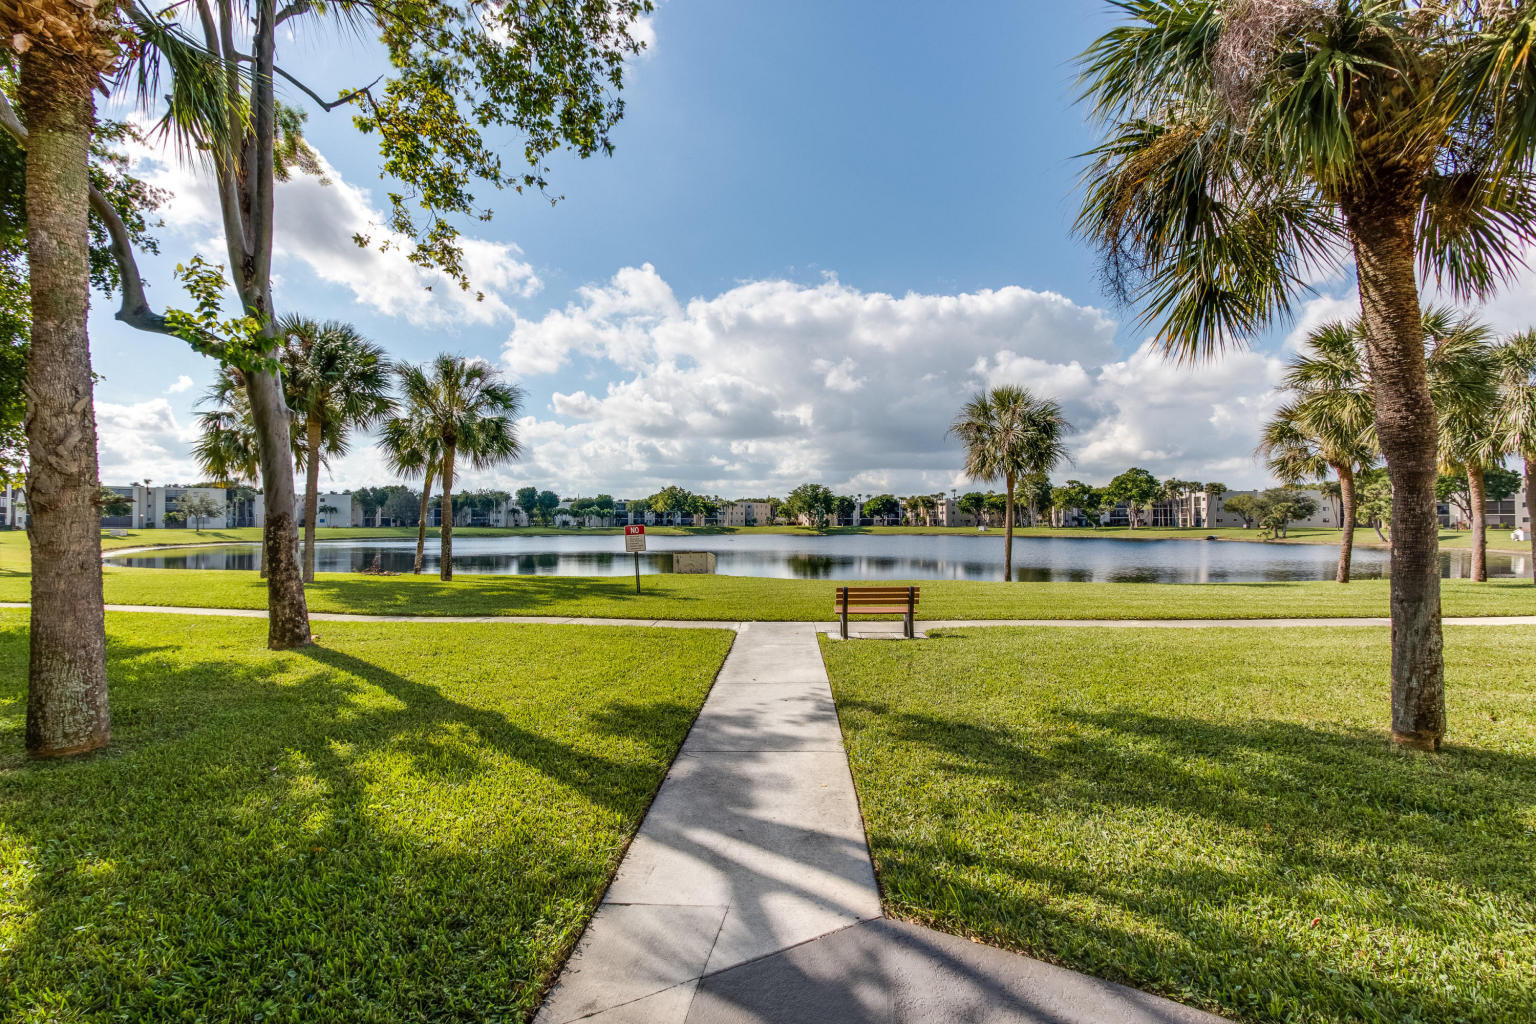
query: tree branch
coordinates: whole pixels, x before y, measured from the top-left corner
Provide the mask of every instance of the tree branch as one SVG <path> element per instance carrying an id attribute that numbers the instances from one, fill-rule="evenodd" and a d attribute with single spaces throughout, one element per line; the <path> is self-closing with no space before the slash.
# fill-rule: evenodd
<path id="1" fill-rule="evenodd" d="M 275 25 L 280 25 L 291 18 L 306 12 L 314 6 L 313 0 L 295 0 L 276 13 Z"/>
<path id="2" fill-rule="evenodd" d="M 355 89 L 332 101 L 323 100 L 315 91 L 293 75 L 282 68 L 274 65 L 273 72 L 302 91 L 327 113 L 362 96 L 371 96 L 371 90 L 385 75 L 380 75 L 367 85 Z M 239 62 L 250 63 L 254 62 L 254 56 L 236 52 L 234 59 Z"/>
<path id="3" fill-rule="evenodd" d="M 119 213 L 93 183 L 89 188 L 89 201 L 92 209 L 102 221 L 111 239 L 113 252 L 119 269 L 122 300 L 115 318 L 135 328 L 155 333 L 172 334 L 164 318 L 149 306 L 132 247 L 131 237 Z M 29 140 L 29 134 L 20 121 L 8 98 L 0 90 L 0 123 L 24 150 Z"/>

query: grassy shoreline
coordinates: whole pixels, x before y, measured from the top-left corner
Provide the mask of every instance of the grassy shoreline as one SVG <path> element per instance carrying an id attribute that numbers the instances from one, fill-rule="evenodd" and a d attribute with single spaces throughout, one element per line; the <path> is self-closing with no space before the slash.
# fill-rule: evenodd
<path id="1" fill-rule="evenodd" d="M 458 574 L 448 585 L 429 575 L 378 576 L 322 573 L 306 590 L 312 611 L 369 614 L 552 616 L 747 621 L 821 621 L 831 619 L 831 592 L 837 580 L 655 574 L 642 577 L 642 594 L 636 595 L 630 578 Z M 1227 619 L 1385 616 L 1388 611 L 1388 581 L 1363 579 L 1344 586 L 1328 582 L 1276 582 L 1180 584 L 891 580 L 892 585 L 911 583 L 922 588 L 921 619 L 1090 619 L 1193 618 Z M 117 566 L 108 563 L 103 570 L 107 603 L 245 609 L 266 608 L 265 584 L 255 573 L 226 570 L 163 570 Z M 1443 580 L 1444 611 L 1447 616 L 1536 615 L 1536 588 L 1524 579 L 1498 579 L 1480 585 L 1463 580 Z M 0 536 L 0 600 L 24 602 L 30 597 L 30 579 L 25 538 Z M 141 546 L 142 537 L 112 538 L 126 546 Z M 210 542 L 242 542 L 246 537 L 208 538 Z"/>
<path id="2" fill-rule="evenodd" d="M 379 577 L 356 574 L 321 574 L 306 588 L 311 611 L 368 614 L 535 616 L 746 621 L 830 621 L 832 593 L 837 581 L 670 574 L 643 575 L 640 595 L 629 577 L 497 576 L 459 574 L 450 584 L 429 575 Z M 921 619 L 1233 619 L 1385 616 L 1388 612 L 1388 582 L 1364 579 L 1344 586 L 1329 582 L 1192 584 L 1093 583 L 1018 583 L 916 580 L 922 594 L 919 613 Z M 266 608 L 266 583 L 251 572 L 107 567 L 104 573 L 104 595 L 110 604 L 251 609 Z M 1536 588 L 1521 580 L 1468 581 L 1444 580 L 1442 605 L 1447 616 L 1536 615 Z M 0 571 L 0 600 L 27 601 L 30 576 Z"/>

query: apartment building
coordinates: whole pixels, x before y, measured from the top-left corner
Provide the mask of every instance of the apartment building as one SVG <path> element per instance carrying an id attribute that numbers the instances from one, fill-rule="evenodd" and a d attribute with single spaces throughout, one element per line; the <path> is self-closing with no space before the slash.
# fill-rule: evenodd
<path id="1" fill-rule="evenodd" d="M 1291 527 L 1302 527 L 1339 528 L 1341 513 L 1338 500 L 1315 488 L 1296 488 L 1299 493 L 1309 497 L 1317 503 L 1317 510 L 1312 516 L 1292 521 Z M 1207 499 L 1207 506 L 1210 510 L 1208 522 L 1191 524 L 1198 526 L 1243 528 L 1247 525 L 1241 516 L 1226 510 L 1226 505 L 1237 495 L 1242 494 L 1256 497 L 1263 493 L 1261 489 L 1241 491 L 1229 491 L 1213 502 Z"/>
<path id="2" fill-rule="evenodd" d="M 1531 522 L 1528 496 L 1523 483 L 1520 490 L 1512 496 L 1500 500 L 1488 499 L 1485 508 L 1486 523 L 1490 529 L 1498 528 L 1512 531 L 1516 529 L 1531 530 Z M 1470 518 L 1462 508 L 1450 502 L 1442 502 L 1438 507 L 1440 524 L 1446 528 L 1461 529 L 1471 528 Z"/>
<path id="3" fill-rule="evenodd" d="M 19 488 L 7 485 L 0 494 L 0 525 L 10 528 L 24 528 L 26 524 L 26 506 L 24 492 Z"/>
<path id="4" fill-rule="evenodd" d="M 350 492 L 321 492 L 318 496 L 318 509 L 316 517 L 316 528 L 362 525 L 361 509 L 355 506 Z M 265 495 L 258 493 L 250 503 L 249 525 L 260 527 L 265 525 Z M 297 525 L 303 526 L 305 517 L 305 495 L 299 492 L 295 497 L 295 513 Z"/>
<path id="5" fill-rule="evenodd" d="M 229 491 L 220 487 L 150 486 L 140 482 L 127 485 L 106 485 L 104 489 L 127 498 L 132 504 L 131 510 L 125 514 L 101 517 L 102 528 L 131 529 L 173 529 L 193 527 L 211 527 L 222 528 L 229 525 Z M 183 504 L 194 497 L 202 498 L 219 509 L 216 513 L 204 519 L 190 521 L 180 514 Z"/>
<path id="6" fill-rule="evenodd" d="M 736 501 L 722 506 L 719 515 L 720 525 L 731 527 L 748 527 L 760 525 L 768 525 L 773 522 L 772 507 L 770 503 L 765 501 Z"/>

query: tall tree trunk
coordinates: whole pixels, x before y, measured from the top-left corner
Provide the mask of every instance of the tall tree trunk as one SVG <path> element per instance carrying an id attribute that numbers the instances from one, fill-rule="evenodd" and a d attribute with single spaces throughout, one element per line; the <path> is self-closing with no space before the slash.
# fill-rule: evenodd
<path id="1" fill-rule="evenodd" d="M 1533 489 L 1533 460 L 1536 456 L 1528 454 L 1523 458 L 1524 468 L 1525 502 L 1527 513 L 1527 521 L 1525 528 L 1531 548 L 1531 571 L 1533 583 L 1536 583 L 1536 512 L 1533 512 L 1533 505 L 1536 505 L 1536 489 Z"/>
<path id="2" fill-rule="evenodd" d="M 1486 497 L 1485 468 L 1480 465 L 1468 465 L 1467 472 L 1471 507 L 1472 545 L 1472 580 L 1478 582 L 1487 582 Z"/>
<path id="3" fill-rule="evenodd" d="M 1336 575 L 1336 583 L 1349 583 L 1351 574 L 1356 501 L 1354 467 L 1347 465 L 1333 465 L 1333 469 L 1338 476 L 1340 484 L 1340 509 L 1341 533 L 1340 550 Z"/>
<path id="4" fill-rule="evenodd" d="M 436 466 L 432 461 L 428 461 L 425 470 L 418 528 L 418 533 L 413 572 L 419 574 L 423 571 L 424 555 L 424 547 L 433 481 L 436 471 Z"/>
<path id="5" fill-rule="evenodd" d="M 1391 538 L 1390 600 L 1392 624 L 1392 735 L 1399 744 L 1427 750 L 1437 749 L 1445 730 L 1443 647 L 1435 485 L 1438 471 L 1437 422 L 1427 377 L 1419 292 L 1415 276 L 1415 220 L 1418 196 L 1405 191 L 1402 195 L 1346 204 L 1346 217 L 1356 254 L 1363 324 L 1375 403 L 1375 424 L 1395 494 Z"/>
<path id="6" fill-rule="evenodd" d="M 306 482 L 303 569 L 304 582 L 310 583 L 314 582 L 316 557 L 315 546 L 318 509 L 319 455 L 322 442 L 322 425 L 318 417 L 310 416 L 306 422 Z"/>
<path id="7" fill-rule="evenodd" d="M 1015 503 L 1014 492 L 1014 481 L 1012 476 L 1005 476 L 1005 482 L 1007 490 L 1005 498 L 1005 559 L 1004 582 L 1012 582 L 1012 549 L 1013 543 Z"/>
<path id="8" fill-rule="evenodd" d="M 103 748 L 110 740 L 106 671 L 100 535 L 99 483 L 87 319 L 88 303 L 88 160 L 94 113 L 92 90 L 95 75 L 38 47 L 22 55 L 18 97 L 30 136 L 25 155 L 28 258 L 32 311 L 26 418 L 30 470 L 26 488 L 28 535 L 32 557 L 29 678 L 25 746 L 31 756 L 51 758 Z"/>
<path id="9" fill-rule="evenodd" d="M 276 373 L 261 371 L 247 375 L 247 388 L 259 442 L 258 446 L 267 507 L 263 541 L 263 561 L 268 571 L 269 649 L 281 650 L 304 646 L 311 642 L 302 568 L 298 556 L 298 534 L 295 511 L 296 501 L 288 409 L 283 399 L 281 379 Z"/>
<path id="10" fill-rule="evenodd" d="M 271 288 L 275 123 L 275 0 L 261 0 L 253 5 L 255 28 L 250 49 L 254 62 L 251 72 L 250 128 L 239 159 L 242 179 L 220 193 L 232 270 L 245 311 L 263 324 L 263 336 L 274 353 L 284 342 L 274 333 Z M 269 648 L 279 650 L 303 646 L 311 642 L 302 566 L 299 559 L 290 417 L 279 372 L 257 370 L 246 374 L 268 512 L 264 529 L 264 562 L 268 571 Z"/>
<path id="11" fill-rule="evenodd" d="M 451 581 L 453 577 L 452 558 L 452 543 L 453 517 L 452 494 L 455 448 L 453 444 L 446 444 L 443 451 L 441 472 L 442 480 L 442 512 L 440 532 L 440 581 Z"/>

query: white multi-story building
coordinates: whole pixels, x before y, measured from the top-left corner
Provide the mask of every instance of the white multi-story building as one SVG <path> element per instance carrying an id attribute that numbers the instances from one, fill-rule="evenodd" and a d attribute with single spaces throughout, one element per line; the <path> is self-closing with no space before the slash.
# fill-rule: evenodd
<path id="1" fill-rule="evenodd" d="M 361 509 L 355 505 L 350 492 L 319 492 L 315 528 L 361 525 Z M 252 516 L 252 525 L 260 527 L 265 525 L 266 506 L 264 494 L 257 494 L 253 501 Z M 305 494 L 297 493 L 295 497 L 295 508 L 296 524 L 304 526 L 305 510 Z M 358 520 L 354 524 L 354 514 Z"/>
<path id="2" fill-rule="evenodd" d="M 1290 522 L 1290 527 L 1304 527 L 1339 528 L 1341 522 L 1338 500 L 1315 488 L 1296 488 L 1299 493 L 1311 498 L 1317 505 L 1317 509 L 1312 516 Z M 1240 493 L 1256 497 L 1262 494 L 1262 490 L 1227 491 L 1219 498 L 1212 502 L 1207 494 L 1207 507 L 1210 511 L 1208 521 L 1190 525 L 1215 527 L 1244 527 L 1248 525 L 1240 516 L 1226 510 L 1226 505 Z"/>
<path id="3" fill-rule="evenodd" d="M 764 501 L 734 501 L 722 506 L 719 515 L 719 524 L 729 527 L 748 527 L 771 524 L 773 520 L 771 503 Z"/>
<path id="4" fill-rule="evenodd" d="M 1498 500 L 1490 499 L 1486 502 L 1485 514 L 1488 527 L 1512 530 L 1518 529 L 1529 531 L 1532 527 L 1528 497 L 1523 482 L 1519 491 L 1510 497 Z M 1447 502 L 1439 504 L 1438 511 L 1441 525 L 1456 529 L 1469 529 L 1471 525 L 1468 514 L 1457 504 Z"/>
<path id="5" fill-rule="evenodd" d="M 0 495 L 0 524 L 10 528 L 24 528 L 26 524 L 26 505 L 24 493 L 21 488 L 6 485 Z"/>
<path id="6" fill-rule="evenodd" d="M 223 528 L 228 524 L 229 492 L 221 487 L 151 486 L 140 482 L 127 485 L 109 485 L 104 488 L 126 498 L 133 504 L 126 514 L 101 517 L 102 528 L 153 529 L 201 527 Z M 180 514 L 184 503 L 196 496 L 218 509 L 205 518 L 189 520 Z"/>

